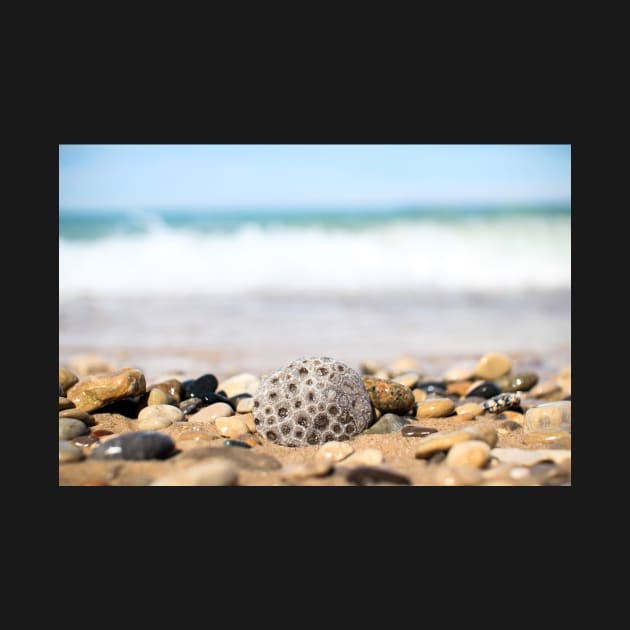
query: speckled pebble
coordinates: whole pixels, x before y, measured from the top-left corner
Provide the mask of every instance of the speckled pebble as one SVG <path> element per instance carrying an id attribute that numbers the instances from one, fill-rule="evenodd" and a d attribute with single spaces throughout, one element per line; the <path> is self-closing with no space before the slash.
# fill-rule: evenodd
<path id="1" fill-rule="evenodd" d="M 409 478 L 399 473 L 383 467 L 371 466 L 359 466 L 347 474 L 347 479 L 350 483 L 361 486 L 382 485 L 411 485 Z"/>
<path id="2" fill-rule="evenodd" d="M 76 436 L 89 433 L 89 429 L 85 423 L 74 418 L 59 417 L 59 440 L 70 440 Z"/>
<path id="3" fill-rule="evenodd" d="M 394 433 L 401 430 L 405 425 L 409 424 L 409 420 L 392 413 L 385 414 L 369 428 L 362 433 L 367 434 L 383 434 Z"/>
<path id="4" fill-rule="evenodd" d="M 490 398 L 485 401 L 482 406 L 485 412 L 493 414 L 502 412 L 510 408 L 518 406 L 520 403 L 520 396 L 515 393 L 504 393 Z"/>
<path id="5" fill-rule="evenodd" d="M 74 408 L 66 409 L 59 412 L 59 417 L 74 418 L 83 422 L 87 426 L 92 426 L 96 424 L 95 420 L 93 416 L 84 411 Z"/>
<path id="6" fill-rule="evenodd" d="M 187 417 L 190 423 L 214 421 L 218 418 L 223 418 L 232 416 L 235 413 L 231 406 L 226 403 L 220 402 L 208 406 Z"/>
<path id="7" fill-rule="evenodd" d="M 442 417 L 446 417 L 452 415 L 455 409 L 455 405 L 453 401 L 447 398 L 437 398 L 435 399 L 430 399 L 418 404 L 417 408 L 416 417 L 420 419 Z"/>
<path id="8" fill-rule="evenodd" d="M 232 417 L 220 417 L 216 419 L 215 426 L 220 435 L 227 438 L 236 438 L 243 433 L 248 432 L 248 428 L 244 421 L 237 416 Z"/>
<path id="9" fill-rule="evenodd" d="M 58 407 L 59 411 L 76 408 L 73 402 L 66 398 L 61 396 L 59 396 Z"/>
<path id="10" fill-rule="evenodd" d="M 150 484 L 152 486 L 232 486 L 237 484 L 238 475 L 236 466 L 231 462 L 224 459 L 218 458 L 210 461 L 200 463 L 184 469 L 163 476 L 157 479 Z"/>
<path id="11" fill-rule="evenodd" d="M 512 361 L 507 355 L 500 353 L 487 353 L 480 359 L 475 368 L 475 374 L 482 379 L 492 379 L 500 377 L 509 373 L 512 367 Z"/>
<path id="12" fill-rule="evenodd" d="M 243 414 L 252 413 L 253 409 L 254 400 L 252 396 L 244 398 L 239 399 L 236 405 L 236 411 Z"/>
<path id="13" fill-rule="evenodd" d="M 116 436 L 103 443 L 94 450 L 91 455 L 91 459 L 134 460 L 164 459 L 173 453 L 175 445 L 172 439 L 165 434 L 153 431 L 137 431 Z"/>
<path id="14" fill-rule="evenodd" d="M 488 462 L 490 455 L 490 446 L 485 442 L 477 440 L 469 440 L 454 445 L 449 451 L 445 461 L 446 465 L 454 467 L 465 466 L 476 468 L 482 468 Z"/>
<path id="15" fill-rule="evenodd" d="M 344 461 L 343 466 L 357 466 L 361 465 L 372 466 L 381 464 L 384 460 L 383 452 L 375 448 L 364 448 L 356 451 L 346 459 Z"/>
<path id="16" fill-rule="evenodd" d="M 410 389 L 404 385 L 391 380 L 387 380 L 377 379 L 373 377 L 362 377 L 363 384 L 368 393 L 372 405 L 384 413 L 390 413 L 403 414 L 410 410 L 414 404 L 415 400 Z"/>
<path id="17" fill-rule="evenodd" d="M 59 464 L 61 464 L 79 461 L 85 459 L 85 455 L 81 449 L 75 446 L 68 441 L 60 439 L 59 442 Z"/>
<path id="18" fill-rule="evenodd" d="M 571 401 L 559 401 L 557 402 L 545 403 L 530 409 L 525 413 L 524 424 L 524 429 L 526 433 L 545 431 L 554 431 L 559 429 L 571 431 Z"/>
<path id="19" fill-rule="evenodd" d="M 346 442 L 331 441 L 326 443 L 319 449 L 315 455 L 315 459 L 329 461 L 334 463 L 342 461 L 354 452 L 354 448 Z"/>
<path id="20" fill-rule="evenodd" d="M 437 433 L 437 429 L 429 427 L 425 427 L 416 425 L 411 425 L 411 424 L 402 428 L 401 435 L 405 437 L 425 437 L 433 433 Z"/>

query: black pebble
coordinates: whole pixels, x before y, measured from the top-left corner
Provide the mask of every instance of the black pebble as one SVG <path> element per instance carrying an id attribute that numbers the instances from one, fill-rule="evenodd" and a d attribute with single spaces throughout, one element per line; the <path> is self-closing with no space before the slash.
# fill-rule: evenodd
<path id="1" fill-rule="evenodd" d="M 98 446 L 91 454 L 91 458 L 95 459 L 116 460 L 137 460 L 164 459 L 173 453 L 175 449 L 175 444 L 169 436 L 155 431 L 140 431 L 120 435 Z"/>
<path id="2" fill-rule="evenodd" d="M 192 394 L 191 389 L 195 382 L 196 381 L 191 379 L 181 382 L 180 387 L 180 396 L 181 400 L 188 398 L 194 397 L 194 394 Z"/>
<path id="3" fill-rule="evenodd" d="M 218 380 L 213 374 L 205 374 L 195 380 L 189 390 L 192 396 L 200 398 L 203 400 L 208 396 L 216 391 Z"/>
<path id="4" fill-rule="evenodd" d="M 473 396 L 481 397 L 487 399 L 500 394 L 501 392 L 500 388 L 493 382 L 489 381 L 485 381 L 467 393 L 466 398 Z"/>
<path id="5" fill-rule="evenodd" d="M 201 397 L 202 401 L 203 401 L 204 405 L 209 405 L 218 402 L 224 402 L 231 406 L 234 410 L 235 405 L 231 403 L 230 399 L 225 396 L 218 393 L 209 393 L 206 395 Z"/>
<path id="6" fill-rule="evenodd" d="M 252 447 L 248 444 L 244 442 L 237 440 L 232 439 L 228 439 L 224 441 L 224 446 L 236 447 L 245 448 L 250 448 Z"/>
<path id="7" fill-rule="evenodd" d="M 379 468 L 366 466 L 360 466 L 351 471 L 347 476 L 348 481 L 357 485 L 371 485 L 385 482 L 384 483 L 404 485 L 410 485 L 410 480 L 406 477 L 400 474 Z"/>
<path id="8" fill-rule="evenodd" d="M 442 395 L 446 393 L 446 386 L 444 382 L 430 381 L 431 382 L 426 382 L 416 385 L 416 388 L 423 390 L 429 394 L 433 393 Z"/>

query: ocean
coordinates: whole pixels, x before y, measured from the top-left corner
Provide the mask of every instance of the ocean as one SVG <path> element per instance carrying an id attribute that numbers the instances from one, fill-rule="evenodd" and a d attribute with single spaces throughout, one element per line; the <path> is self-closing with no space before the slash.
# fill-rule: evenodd
<path id="1" fill-rule="evenodd" d="M 282 362 L 302 355 L 329 354 L 355 365 L 362 359 L 388 360 L 400 355 L 464 357 L 491 350 L 543 354 L 553 357 L 553 369 L 570 360 L 571 210 L 569 206 L 380 208 L 241 209 L 198 211 L 175 209 L 98 212 L 59 211 L 60 363 L 78 353 L 96 352 L 158 372 L 178 369 L 193 375 L 202 371 L 228 372 L 274 369 Z"/>

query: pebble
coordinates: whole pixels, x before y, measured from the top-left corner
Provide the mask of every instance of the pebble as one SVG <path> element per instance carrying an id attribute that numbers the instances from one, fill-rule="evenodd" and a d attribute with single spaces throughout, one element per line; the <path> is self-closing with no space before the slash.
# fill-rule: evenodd
<path id="1" fill-rule="evenodd" d="M 91 435 L 97 437 L 102 437 L 115 434 L 114 433 L 114 432 L 110 430 L 104 429 L 98 429 L 96 430 L 92 430 Z"/>
<path id="2" fill-rule="evenodd" d="M 215 394 L 217 390 L 218 379 L 212 374 L 205 374 L 195 380 L 189 388 L 189 396 L 200 398 L 207 403 L 211 403 L 215 401 Z"/>
<path id="3" fill-rule="evenodd" d="M 426 437 L 426 436 L 437 432 L 437 429 L 428 427 L 424 427 L 410 424 L 402 428 L 401 432 L 402 436 L 407 437 Z"/>
<path id="4" fill-rule="evenodd" d="M 443 486 L 459 486 L 476 485 L 482 482 L 483 478 L 481 471 L 476 468 L 462 466 L 454 468 L 444 464 L 436 467 L 434 471 L 431 479 L 434 485 Z"/>
<path id="5" fill-rule="evenodd" d="M 414 397 L 410 389 L 404 385 L 391 380 L 385 380 L 367 376 L 362 377 L 363 384 L 368 393 L 372 405 L 384 413 L 390 413 L 403 414 L 410 410 L 415 401 Z"/>
<path id="6" fill-rule="evenodd" d="M 540 462 L 549 460 L 558 463 L 566 462 L 571 460 L 571 450 L 567 449 L 540 449 L 504 448 L 493 448 L 490 455 L 502 462 L 527 466 L 530 466 Z"/>
<path id="7" fill-rule="evenodd" d="M 417 384 L 420 377 L 419 373 L 408 372 L 392 378 L 393 381 L 403 385 L 411 389 Z"/>
<path id="8" fill-rule="evenodd" d="M 490 446 L 485 442 L 477 440 L 469 440 L 454 445 L 449 451 L 445 461 L 448 466 L 456 467 L 463 466 L 469 466 L 475 468 L 481 468 L 486 465 L 490 457 Z"/>
<path id="9" fill-rule="evenodd" d="M 90 412 L 103 407 L 112 402 L 140 394 L 145 393 L 146 385 L 144 375 L 140 370 L 133 368 L 124 368 L 120 370 L 86 377 L 67 390 L 67 397 L 74 403 L 77 408 Z"/>
<path id="10" fill-rule="evenodd" d="M 153 431 L 138 431 L 116 436 L 98 446 L 91 454 L 92 459 L 123 460 L 139 460 L 164 459 L 173 453 L 175 445 L 172 439 L 165 434 Z"/>
<path id="11" fill-rule="evenodd" d="M 416 388 L 415 387 L 412 391 L 413 396 L 416 403 L 420 403 L 424 401 L 427 397 L 427 392 L 423 390 Z"/>
<path id="12" fill-rule="evenodd" d="M 512 367 L 512 361 L 507 355 L 499 353 L 487 353 L 480 359 L 475 368 L 475 375 L 482 379 L 494 379 L 505 375 L 509 373 Z"/>
<path id="13" fill-rule="evenodd" d="M 393 433 L 401 430 L 405 425 L 409 424 L 409 420 L 392 413 L 386 413 L 378 421 L 362 433 L 367 434 L 384 434 Z"/>
<path id="14" fill-rule="evenodd" d="M 529 409 L 525 414 L 524 421 L 524 429 L 526 433 L 545 431 L 552 431 L 560 429 L 570 431 L 571 429 L 571 401 L 559 401 L 555 402 L 545 403 Z"/>
<path id="15" fill-rule="evenodd" d="M 515 393 L 505 393 L 494 396 L 486 400 L 482 405 L 485 412 L 495 414 L 500 413 L 512 407 L 518 406 L 520 402 L 520 396 Z"/>
<path id="16" fill-rule="evenodd" d="M 550 444 L 556 440 L 565 438 L 571 435 L 568 431 L 561 429 L 549 430 L 525 432 L 524 436 L 524 440 L 528 445 L 537 443 L 542 441 L 547 444 Z"/>
<path id="17" fill-rule="evenodd" d="M 228 398 L 243 393 L 248 393 L 253 396 L 256 392 L 260 383 L 260 379 L 253 374 L 247 373 L 241 373 L 222 381 L 218 385 L 218 390 L 223 390 Z"/>
<path id="18" fill-rule="evenodd" d="M 69 370 L 65 368 L 59 367 L 59 383 L 65 392 L 71 387 L 76 384 L 79 380 L 78 376 Z"/>
<path id="19" fill-rule="evenodd" d="M 158 388 L 152 388 L 148 394 L 147 401 L 147 406 L 164 405 L 171 405 L 175 403 L 175 399 L 167 393 L 162 390 Z"/>
<path id="20" fill-rule="evenodd" d="M 223 442 L 224 446 L 228 447 L 232 447 L 247 448 L 247 449 L 251 448 L 251 445 L 237 439 L 228 439 Z"/>
<path id="21" fill-rule="evenodd" d="M 195 397 L 180 401 L 179 407 L 184 414 L 185 415 L 191 415 L 203 408 L 204 402 L 199 398 Z"/>
<path id="22" fill-rule="evenodd" d="M 328 475 L 332 471 L 333 467 L 332 463 L 327 460 L 315 460 L 311 462 L 302 463 L 286 464 L 282 467 L 281 478 L 290 481 L 298 481 L 312 477 L 322 477 Z"/>
<path id="23" fill-rule="evenodd" d="M 347 480 L 351 483 L 361 486 L 378 485 L 410 485 L 411 481 L 406 476 L 382 467 L 370 466 L 359 466 L 347 474 Z"/>
<path id="24" fill-rule="evenodd" d="M 473 440 L 481 440 L 487 443 L 491 448 L 495 446 L 498 440 L 498 435 L 496 430 L 491 424 L 478 424 L 459 430 L 451 432 L 440 432 L 433 434 L 421 439 L 419 444 L 415 453 L 415 457 L 420 458 L 427 458 L 439 451 L 446 451 L 456 444 L 464 441 Z"/>
<path id="25" fill-rule="evenodd" d="M 149 486 L 232 486 L 237 484 L 238 474 L 236 466 L 231 462 L 224 459 L 218 458 L 207 462 L 203 462 L 192 466 L 163 476 L 153 481 Z"/>
<path id="26" fill-rule="evenodd" d="M 86 458 L 81 449 L 75 446 L 68 441 L 60 439 L 59 442 L 59 464 L 80 461 Z"/>
<path id="27" fill-rule="evenodd" d="M 480 415 L 483 413 L 484 409 L 482 404 L 474 403 L 465 403 L 460 405 L 455 408 L 455 413 L 459 415 L 462 414 L 471 414 L 474 416 Z"/>
<path id="28" fill-rule="evenodd" d="M 216 419 L 215 426 L 221 437 L 232 438 L 236 438 L 242 434 L 248 432 L 248 428 L 244 421 L 236 416 L 234 417 L 220 417 Z"/>
<path id="29" fill-rule="evenodd" d="M 232 407 L 226 403 L 220 402 L 208 406 L 193 414 L 188 417 L 188 421 L 193 423 L 198 422 L 214 421 L 218 418 L 231 417 L 234 413 Z"/>
<path id="30" fill-rule="evenodd" d="M 505 377 L 505 381 L 498 382 L 497 384 L 500 385 L 503 392 L 515 392 L 519 391 L 524 392 L 528 391 L 534 387 L 538 381 L 538 377 L 536 373 L 523 373 L 516 375 Z"/>
<path id="31" fill-rule="evenodd" d="M 470 413 L 460 413 L 462 414 L 457 414 L 453 417 L 457 419 L 457 420 L 466 422 L 469 421 L 473 421 L 478 417 Z"/>
<path id="32" fill-rule="evenodd" d="M 181 393 L 181 382 L 175 378 L 170 378 L 152 385 L 151 390 L 157 389 L 165 393 L 174 399 L 175 402 L 179 404 L 182 398 Z"/>
<path id="33" fill-rule="evenodd" d="M 422 369 L 418 360 L 411 356 L 401 356 L 390 363 L 386 369 L 390 376 L 392 378 L 408 372 L 412 372 L 421 373 Z"/>
<path id="34" fill-rule="evenodd" d="M 354 452 L 354 448 L 346 442 L 332 441 L 326 443 L 319 449 L 315 455 L 315 460 L 320 460 L 329 461 L 335 463 L 343 460 L 349 456 Z"/>
<path id="35" fill-rule="evenodd" d="M 180 398 L 181 398 L 180 402 L 192 397 L 191 389 L 196 379 L 187 379 L 180 382 Z"/>
<path id="36" fill-rule="evenodd" d="M 452 367 L 444 373 L 443 378 L 444 382 L 469 381 L 475 379 L 475 371 L 476 363 L 473 361 L 465 361 L 467 362 L 462 362 Z"/>
<path id="37" fill-rule="evenodd" d="M 139 412 L 138 417 L 138 422 L 137 427 L 141 430 L 155 430 L 165 428 L 176 422 L 181 422 L 184 418 L 184 414 L 180 409 L 174 406 L 166 404 L 157 404 L 146 407 Z"/>
<path id="38" fill-rule="evenodd" d="M 59 396 L 58 403 L 58 407 L 59 411 L 70 409 L 74 409 L 75 407 L 74 403 L 65 397 Z"/>
<path id="39" fill-rule="evenodd" d="M 74 418 L 81 421 L 88 426 L 92 426 L 96 424 L 93 416 L 84 411 L 74 408 L 66 409 L 59 412 L 59 417 Z"/>
<path id="40" fill-rule="evenodd" d="M 379 465 L 384 461 L 384 457 L 381 451 L 375 448 L 364 448 L 356 451 L 344 460 L 344 466 L 355 466 L 364 465 L 368 466 Z"/>
<path id="41" fill-rule="evenodd" d="M 59 417 L 59 440 L 70 440 L 75 437 L 89 433 L 89 430 L 85 423 L 75 418 L 71 418 Z"/>
<path id="42" fill-rule="evenodd" d="M 203 446 L 186 451 L 179 456 L 183 459 L 203 459 L 219 457 L 227 459 L 238 466 L 236 467 L 253 470 L 276 470 L 282 467 L 281 463 L 275 458 L 269 455 L 255 452 L 250 449 L 242 449 L 222 446 L 218 447 L 208 446 Z"/>
<path id="43" fill-rule="evenodd" d="M 418 404 L 417 408 L 416 417 L 424 419 L 429 418 L 444 417 L 452 415 L 455 409 L 455 403 L 451 400 L 447 398 L 437 398 L 435 399 L 430 399 Z"/>
<path id="44" fill-rule="evenodd" d="M 100 442 L 99 438 L 91 435 L 81 435 L 76 437 L 71 440 L 72 444 L 79 447 L 89 447 L 99 443 Z"/>
<path id="45" fill-rule="evenodd" d="M 253 406 L 254 400 L 251 396 L 246 398 L 242 398 L 237 402 L 236 407 L 236 412 L 244 414 L 251 413 L 253 410 Z"/>
<path id="46" fill-rule="evenodd" d="M 469 390 L 465 394 L 466 399 L 467 398 L 474 396 L 480 397 L 486 399 L 499 395 L 501 392 L 498 386 L 494 383 L 490 381 L 476 381 L 471 384 Z"/>
<path id="47" fill-rule="evenodd" d="M 458 396 L 464 396 L 469 389 L 472 381 L 467 380 L 465 381 L 460 381 L 448 383 L 446 390 L 447 394 L 454 394 Z"/>

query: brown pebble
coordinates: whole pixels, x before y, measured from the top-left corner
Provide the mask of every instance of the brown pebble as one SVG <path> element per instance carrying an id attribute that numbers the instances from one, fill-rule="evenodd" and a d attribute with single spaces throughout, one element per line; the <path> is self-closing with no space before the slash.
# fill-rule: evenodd
<path id="1" fill-rule="evenodd" d="M 407 425 L 402 428 L 401 432 L 402 436 L 407 437 L 424 437 L 433 433 L 437 433 L 437 429 L 429 427 L 425 427 L 416 425 Z"/>
<path id="2" fill-rule="evenodd" d="M 148 394 L 147 401 L 147 406 L 162 405 L 171 405 L 175 402 L 174 398 L 164 391 L 158 388 L 152 388 Z"/>
<path id="3" fill-rule="evenodd" d="M 115 434 L 113 433 L 115 432 L 105 429 L 96 429 L 98 430 L 93 430 L 91 433 L 92 436 L 99 437 L 107 436 Z"/>
<path id="4" fill-rule="evenodd" d="M 156 389 L 156 388 L 162 391 L 172 397 L 176 403 L 181 402 L 181 384 L 179 380 L 174 378 L 172 379 L 168 379 L 159 383 L 152 385 L 151 390 Z"/>
<path id="5" fill-rule="evenodd" d="M 80 420 L 88 426 L 92 426 L 96 424 L 93 416 L 80 409 L 72 408 L 70 409 L 66 409 L 59 412 L 59 417 L 74 418 Z"/>
<path id="6" fill-rule="evenodd" d="M 412 390 L 413 395 L 416 402 L 416 403 L 420 403 L 424 401 L 427 397 L 427 393 L 425 390 L 417 389 L 417 388 Z"/>
<path id="7" fill-rule="evenodd" d="M 456 414 L 471 414 L 474 416 L 481 415 L 484 410 L 482 405 L 477 403 L 470 403 L 470 402 L 456 407 L 455 410 Z"/>
<path id="8" fill-rule="evenodd" d="M 59 383 L 66 392 L 71 387 L 78 382 L 79 379 L 77 375 L 65 368 L 59 367 Z"/>
<path id="9" fill-rule="evenodd" d="M 457 420 L 464 421 L 471 421 L 475 420 L 477 416 L 471 413 L 460 413 L 455 416 L 454 416 Z"/>
<path id="10" fill-rule="evenodd" d="M 512 367 L 512 361 L 507 355 L 499 353 L 486 353 L 479 361 L 475 368 L 475 373 L 479 378 L 491 380 L 505 375 L 509 373 Z"/>
<path id="11" fill-rule="evenodd" d="M 60 396 L 59 398 L 58 407 L 59 411 L 76 408 L 73 402 L 66 398 Z"/>
<path id="12" fill-rule="evenodd" d="M 417 418 L 427 418 L 444 417 L 452 415 L 455 409 L 455 405 L 452 400 L 445 398 L 434 398 L 418 404 L 416 415 Z"/>
<path id="13" fill-rule="evenodd" d="M 464 396 L 465 394 L 470 388 L 472 381 L 456 381 L 458 382 L 447 383 L 447 393 L 451 394 L 455 394 L 459 396 Z"/>

